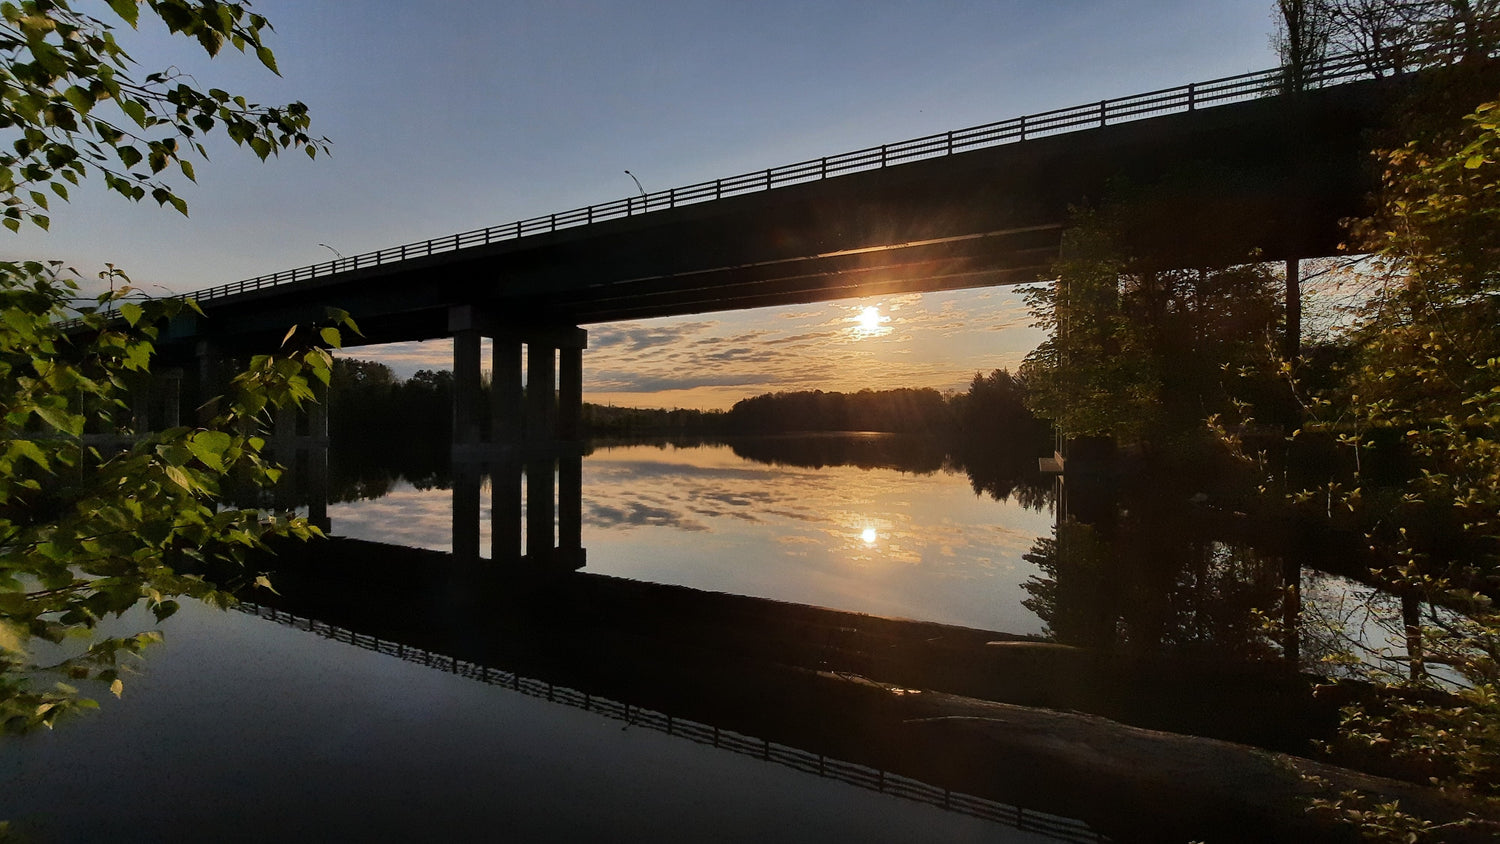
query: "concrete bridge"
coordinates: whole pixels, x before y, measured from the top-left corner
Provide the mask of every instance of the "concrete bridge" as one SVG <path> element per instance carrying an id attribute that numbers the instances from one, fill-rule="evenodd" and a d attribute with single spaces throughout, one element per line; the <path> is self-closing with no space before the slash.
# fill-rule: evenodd
<path id="1" fill-rule="evenodd" d="M 215 359 L 275 347 L 290 325 L 321 319 L 329 306 L 353 313 L 364 333 L 355 345 L 451 337 L 454 341 L 456 447 L 576 440 L 587 323 L 1033 281 L 1055 259 L 1070 208 L 1149 186 L 1153 199 L 1137 237 L 1191 265 L 1257 251 L 1268 261 L 1333 254 L 1341 237 L 1339 219 L 1362 214 L 1373 183 L 1369 134 L 1412 78 L 1367 79 L 1358 60 L 1330 60 L 1310 75 L 1310 90 L 1281 96 L 1282 72 L 1266 71 L 1003 121 L 430 240 L 224 285 L 194 294 L 208 316 L 181 318 L 164 337 L 164 355 L 199 373 L 186 381 L 210 390 Z M 479 430 L 481 338 L 493 338 L 492 426 Z M 527 347 L 527 383 L 555 387 L 522 392 L 522 347 Z"/>

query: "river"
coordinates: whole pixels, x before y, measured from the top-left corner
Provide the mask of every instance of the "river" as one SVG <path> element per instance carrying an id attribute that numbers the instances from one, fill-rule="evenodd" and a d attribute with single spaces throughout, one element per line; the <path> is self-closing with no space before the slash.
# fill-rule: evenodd
<path id="1" fill-rule="evenodd" d="M 414 840 L 461 836 L 556 840 L 719 840 L 1011 841 L 1096 840 L 1085 824 L 921 783 L 869 765 L 571 688 L 414 646 L 383 643 L 306 615 L 221 611 L 191 603 L 162 625 L 167 643 L 150 651 L 118 701 L 103 692 L 101 711 L 40 734 L 10 739 L 0 760 L 0 816 L 35 841 Z M 963 471 L 926 461 L 919 469 L 892 467 L 876 438 L 854 438 L 837 447 L 866 455 L 865 465 L 800 465 L 751 459 L 730 445 L 597 447 L 582 460 L 581 539 L 592 574 L 1024 634 L 1041 632 L 1041 621 L 1021 604 L 1026 581 L 1039 571 L 1021 557 L 1051 528 L 1050 507 L 980 494 Z M 453 548 L 453 490 L 430 479 L 389 476 L 379 484 L 344 484 L 327 510 L 334 536 L 442 552 Z M 490 556 L 490 481 L 484 480 L 481 545 Z M 109 624 L 118 631 L 154 626 L 133 613 Z"/>

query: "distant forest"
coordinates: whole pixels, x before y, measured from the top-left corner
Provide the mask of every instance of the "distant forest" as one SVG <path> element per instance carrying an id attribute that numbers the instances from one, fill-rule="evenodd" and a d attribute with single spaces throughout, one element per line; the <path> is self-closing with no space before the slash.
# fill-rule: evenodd
<path id="1" fill-rule="evenodd" d="M 977 450 L 1003 443 L 1006 450 L 1049 451 L 1050 424 L 1033 416 L 1025 405 L 1026 385 L 1021 377 L 1000 368 L 987 375 L 976 373 L 966 391 L 946 394 L 930 388 L 868 389 L 852 393 L 813 391 L 767 393 L 740 401 L 727 411 L 627 408 L 584 403 L 582 414 L 583 432 L 590 437 L 725 436 L 840 431 L 859 431 L 916 434 Z M 417 441 L 446 448 L 451 440 L 452 372 L 421 369 L 409 379 L 400 379 L 383 363 L 341 357 L 335 361 L 330 392 L 330 433 L 336 443 L 378 445 L 392 440 Z M 487 425 L 489 383 L 482 384 L 481 423 Z"/>

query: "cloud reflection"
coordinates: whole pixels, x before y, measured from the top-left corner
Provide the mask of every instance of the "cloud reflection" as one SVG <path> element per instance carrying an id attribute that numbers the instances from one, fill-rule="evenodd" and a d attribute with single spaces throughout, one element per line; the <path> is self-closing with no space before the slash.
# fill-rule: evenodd
<path id="1" fill-rule="evenodd" d="M 995 593 L 1016 591 L 1033 568 L 1020 558 L 1050 526 L 1050 515 L 975 496 L 963 475 L 940 471 L 924 475 L 842 466 L 809 469 L 759 464 L 735 457 L 727 445 L 663 452 L 647 445 L 596 451 L 584 463 L 585 545 L 589 547 L 591 571 L 873 612 L 931 618 L 1021 632 L 1038 626 L 1016 597 L 996 598 Z"/>

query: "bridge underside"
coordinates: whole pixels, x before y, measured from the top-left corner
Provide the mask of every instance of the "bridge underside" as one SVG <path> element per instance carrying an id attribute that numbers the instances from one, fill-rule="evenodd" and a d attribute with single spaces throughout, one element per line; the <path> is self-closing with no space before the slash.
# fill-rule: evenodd
<path id="1" fill-rule="evenodd" d="M 364 334 L 346 338 L 350 346 L 453 337 L 455 382 L 454 439 L 463 448 L 524 442 L 543 445 L 576 439 L 585 335 L 578 326 L 603 322 L 1030 282 L 1046 275 L 1074 209 L 1107 204 L 1130 209 L 1125 232 L 1130 248 L 1185 268 L 1246 259 L 1275 260 L 1334 254 L 1342 237 L 1341 219 L 1363 215 L 1376 178 L 1370 157 L 1371 135 L 1408 82 L 1378 80 L 1140 120 L 924 160 L 317 277 L 202 302 L 207 317 L 178 319 L 163 337 L 164 358 L 197 368 L 200 395 L 212 395 L 213 358 L 275 349 L 289 326 L 322 320 L 331 306 L 353 314 Z M 494 339 L 491 430 L 480 431 L 480 351 L 482 338 Z M 522 390 L 522 346 L 526 347 L 527 382 L 554 389 Z"/>
<path id="2" fill-rule="evenodd" d="M 221 345 L 266 348 L 295 323 L 319 319 L 328 305 L 354 313 L 371 344 L 449 336 L 448 315 L 452 306 L 475 306 L 518 330 L 814 302 L 862 296 L 1000 285 L 1035 280 L 1055 258 L 1070 209 L 1137 194 L 1147 197 L 1131 235 L 1137 248 L 1153 250 L 1189 266 L 1258 254 L 1266 260 L 1333 254 L 1341 238 L 1340 219 L 1365 213 L 1374 182 L 1369 136 L 1400 84 L 1388 81 L 1358 83 L 1310 92 L 1298 100 L 1268 98 L 1021 142 L 360 269 L 204 302 L 209 319 L 174 330 L 183 339 L 211 333 Z"/>

